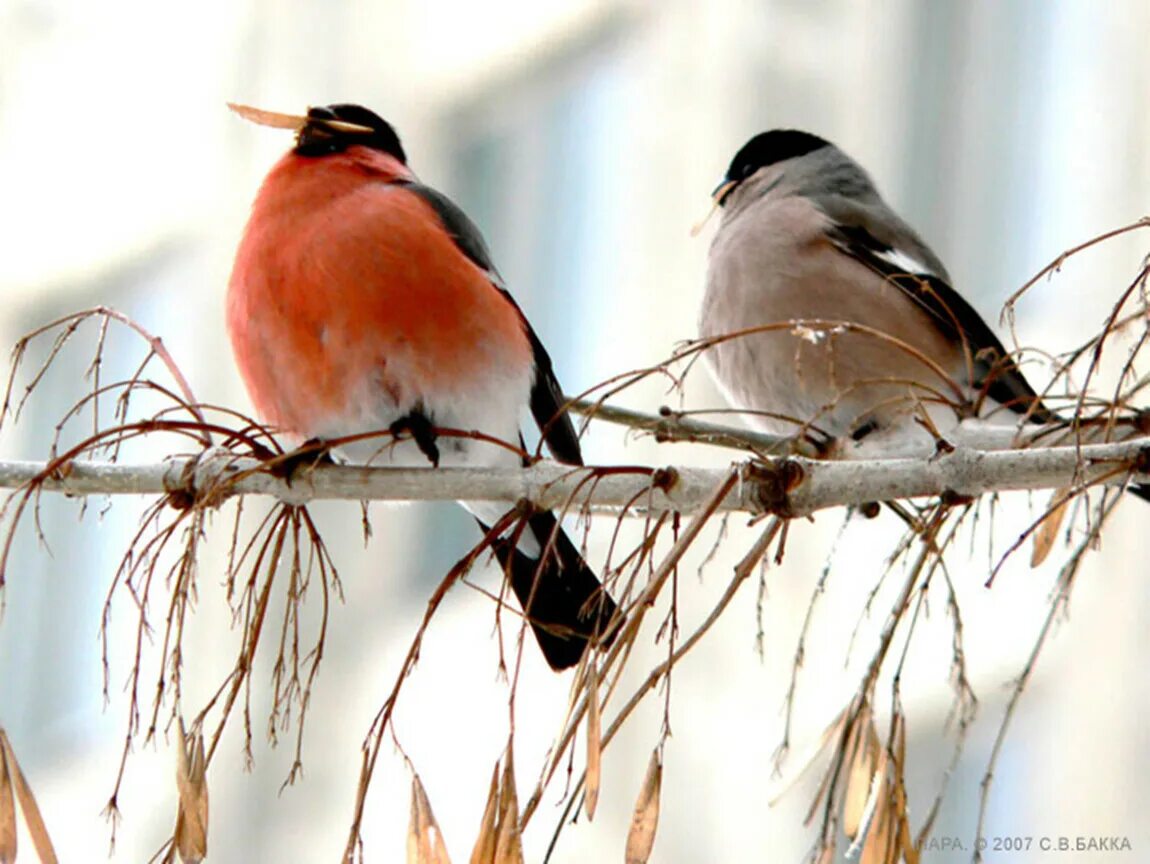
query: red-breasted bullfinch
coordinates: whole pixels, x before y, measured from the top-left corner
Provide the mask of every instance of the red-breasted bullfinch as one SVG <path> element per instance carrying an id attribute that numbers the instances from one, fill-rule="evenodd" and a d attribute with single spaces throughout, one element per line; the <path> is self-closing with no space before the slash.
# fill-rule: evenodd
<path id="1" fill-rule="evenodd" d="M 862 167 L 827 140 L 799 130 L 774 130 L 757 135 L 738 151 L 713 196 L 723 212 L 711 249 L 699 331 L 707 339 L 751 328 L 770 329 L 721 341 L 704 352 L 711 370 L 735 407 L 747 410 L 755 425 L 778 435 L 803 431 L 842 456 L 861 451 L 872 441 L 878 451 L 897 452 L 910 440 L 953 431 L 964 418 L 1014 425 L 1023 422 L 1045 423 L 1058 420 L 1027 381 L 1015 361 L 978 313 L 953 287 L 944 265 L 914 230 L 887 205 Z M 803 320 L 828 324 L 815 326 L 789 325 Z M 1143 498 L 1150 487 L 1132 487 Z"/>
<path id="2" fill-rule="evenodd" d="M 258 122 L 297 129 L 295 146 L 270 170 L 257 195 L 236 256 L 228 290 L 227 323 L 237 363 L 259 417 L 294 440 L 321 441 L 383 429 L 394 434 L 339 447 L 340 458 L 371 465 L 516 466 L 523 464 L 520 416 L 528 406 L 554 458 L 572 465 L 582 464 L 580 445 L 548 354 L 500 279 L 479 230 L 452 201 L 414 176 L 393 126 L 362 106 L 338 104 L 310 109 L 304 118 L 236 108 Z M 515 546 L 511 530 L 493 544 L 548 663 L 557 671 L 578 664 L 589 642 L 607 643 L 617 607 L 551 512 L 532 512 Z M 463 502 L 486 530 L 507 512 L 506 503 Z M 436 435 L 436 428 L 474 431 L 506 443 L 504 447 L 474 438 Z"/>

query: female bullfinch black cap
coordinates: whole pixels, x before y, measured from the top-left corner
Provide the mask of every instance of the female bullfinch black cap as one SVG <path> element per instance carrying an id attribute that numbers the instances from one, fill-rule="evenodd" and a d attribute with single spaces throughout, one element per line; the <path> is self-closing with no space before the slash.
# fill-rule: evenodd
<path id="1" fill-rule="evenodd" d="M 399 138 L 393 127 L 386 121 L 370 110 L 356 104 L 334 104 L 326 106 L 314 107 L 308 110 L 307 123 L 298 131 L 295 151 L 304 156 L 319 156 L 342 151 L 351 146 L 365 146 L 391 155 L 406 166 L 406 155 Z"/>
<path id="2" fill-rule="evenodd" d="M 786 129 L 776 129 L 756 135 L 739 150 L 732 160 L 725 176 L 715 191 L 718 203 L 722 205 L 726 198 L 735 187 L 762 168 L 830 146 L 829 142 L 815 135 L 800 130 Z"/>

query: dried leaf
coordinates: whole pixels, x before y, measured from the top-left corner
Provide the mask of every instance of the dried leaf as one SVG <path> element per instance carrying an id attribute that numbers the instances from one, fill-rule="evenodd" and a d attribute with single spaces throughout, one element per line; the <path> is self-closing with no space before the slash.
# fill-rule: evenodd
<path id="1" fill-rule="evenodd" d="M 182 719 L 177 730 L 179 747 L 176 778 L 179 802 L 174 838 L 174 845 L 181 860 L 187 864 L 196 864 L 206 858 L 209 809 L 204 742 L 202 732 L 186 735 Z"/>
<path id="2" fill-rule="evenodd" d="M 597 668 L 593 660 L 587 664 L 587 684 L 586 688 L 587 710 L 587 760 L 584 803 L 588 821 L 593 819 L 599 795 L 601 771 L 601 725 Z"/>
<path id="3" fill-rule="evenodd" d="M 900 796 L 899 807 L 901 815 L 899 833 L 900 847 L 905 864 L 920 864 L 921 855 L 919 847 L 915 846 L 910 828 L 905 789 L 900 787 Z"/>
<path id="4" fill-rule="evenodd" d="M 715 199 L 704 217 L 697 222 L 691 227 L 689 236 L 693 238 L 697 237 L 702 231 L 706 225 L 720 208 L 719 200 L 721 200 L 723 189 L 728 189 L 734 184 L 727 184 L 716 193 Z"/>
<path id="5" fill-rule="evenodd" d="M 873 776 L 871 785 L 860 816 L 856 834 L 846 853 L 846 858 L 851 859 L 858 857 L 860 851 L 864 846 L 875 823 L 876 813 L 886 791 L 884 777 L 885 769 L 881 761 Z"/>
<path id="6" fill-rule="evenodd" d="M 8 776 L 5 785 L 14 790 L 22 815 L 34 848 L 42 864 L 57 864 L 58 860 L 34 795 L 20 768 L 10 743 L 4 731 L 0 728 L 0 757 L 5 762 L 4 773 Z M 3 815 L 0 815 L 0 841 L 3 837 Z M 12 861 L 15 857 L 15 837 L 13 832 L 12 845 Z"/>
<path id="7" fill-rule="evenodd" d="M 228 102 L 227 107 L 242 118 L 256 124 L 274 128 L 298 130 L 308 121 L 305 115 L 292 115 L 260 109 L 250 106 Z"/>
<path id="8" fill-rule="evenodd" d="M 802 758 L 797 760 L 800 767 L 794 775 L 784 780 L 782 784 L 768 801 L 768 806 L 775 807 L 782 799 L 807 773 L 813 767 L 831 739 L 840 735 L 848 713 L 844 710 L 825 728 L 817 744 L 807 749 L 803 754 Z M 813 817 L 814 811 L 829 781 L 829 772 L 820 785 L 819 793 L 803 824 L 808 824 Z"/>
<path id="9" fill-rule="evenodd" d="M 0 864 L 11 864 L 15 861 L 17 849 L 17 839 L 15 815 L 15 794 L 7 763 L 6 748 L 0 742 Z"/>
<path id="10" fill-rule="evenodd" d="M 440 831 L 424 788 L 417 774 L 413 773 L 412 786 L 411 815 L 407 840 L 407 864 L 450 864 L 450 860 Z"/>
<path id="11" fill-rule="evenodd" d="M 888 829 L 890 796 L 888 779 L 890 756 L 888 750 L 880 745 L 880 749 L 871 787 L 860 820 L 857 836 L 846 854 L 847 858 L 859 857 L 859 864 L 877 864 L 886 860 L 882 856 L 883 845 L 881 837 Z"/>
<path id="12" fill-rule="evenodd" d="M 881 809 L 875 824 L 869 832 L 858 864 L 898 864 L 901 850 L 900 846 L 896 841 L 896 830 L 897 826 L 889 807 L 880 805 Z"/>
<path id="13" fill-rule="evenodd" d="M 480 832 L 470 858 L 470 864 L 492 864 L 494 859 L 497 840 L 497 825 L 498 807 L 500 798 L 499 775 L 499 766 L 497 762 L 493 770 L 489 794 L 481 822 Z"/>
<path id="14" fill-rule="evenodd" d="M 877 782 L 874 797 L 874 820 L 868 831 L 864 826 L 865 838 L 859 864 L 895 864 L 904 859 L 909 864 L 918 864 L 919 856 L 912 844 L 903 771 L 906 754 L 906 729 L 904 716 L 897 712 L 892 720 L 892 739 L 893 754 L 888 747 L 881 750 L 876 776 Z"/>
<path id="15" fill-rule="evenodd" d="M 658 749 L 653 751 L 649 764 L 635 807 L 626 844 L 625 858 L 626 864 L 646 864 L 653 849 L 659 814 L 662 767 Z"/>
<path id="16" fill-rule="evenodd" d="M 896 775 L 894 779 L 894 808 L 897 819 L 897 830 L 899 850 L 906 864 L 920 864 L 920 850 L 914 844 L 910 824 L 904 774 L 906 754 L 906 730 L 905 717 L 900 714 L 895 716 L 895 741 L 896 757 L 894 764 Z"/>
<path id="17" fill-rule="evenodd" d="M 259 125 L 282 129 L 299 130 L 311 119 L 305 115 L 295 115 L 269 111 L 245 105 L 228 102 L 227 107 L 242 118 Z M 374 131 L 369 127 L 349 122 L 331 119 L 322 119 L 322 125 L 340 131 L 369 134 Z"/>
<path id="18" fill-rule="evenodd" d="M 1059 488 L 1054 491 L 1048 508 L 1049 512 L 1044 518 L 1033 534 L 1033 546 L 1030 564 L 1031 568 L 1036 568 L 1046 560 L 1056 541 L 1070 500 L 1071 490 L 1067 488 Z"/>
<path id="19" fill-rule="evenodd" d="M 860 712 L 851 733 L 847 755 L 848 775 L 843 806 L 843 829 L 847 838 L 854 841 L 858 835 L 867 805 L 874 787 L 874 779 L 881 745 L 874 725 L 872 708 L 867 703 Z"/>
<path id="20" fill-rule="evenodd" d="M 500 793 L 500 802 L 496 835 L 496 843 L 493 864 L 522 864 L 523 858 L 519 832 L 519 812 L 514 774 L 512 753 L 510 747 L 505 761 Z"/>
<path id="21" fill-rule="evenodd" d="M 866 831 L 859 864 L 891 864 L 897 860 L 900 847 L 895 841 L 896 821 L 893 817 L 888 783 L 886 759 L 884 757 L 874 796 L 875 807 L 873 820 Z"/>

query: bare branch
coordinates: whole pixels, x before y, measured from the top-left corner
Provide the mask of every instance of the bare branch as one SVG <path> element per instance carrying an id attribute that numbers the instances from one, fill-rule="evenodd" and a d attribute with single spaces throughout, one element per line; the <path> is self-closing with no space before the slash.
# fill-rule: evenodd
<path id="1" fill-rule="evenodd" d="M 38 487 L 71 495 L 165 494 L 184 493 L 199 501 L 208 496 L 214 501 L 245 494 L 271 495 L 293 506 L 321 499 L 352 500 L 456 500 L 529 501 L 546 508 L 588 505 L 597 510 L 694 511 L 706 500 L 728 469 L 663 468 L 621 466 L 576 468 L 543 461 L 525 469 L 385 468 L 321 465 L 286 479 L 267 472 L 260 461 L 215 452 L 202 458 L 182 457 L 155 464 L 0 462 L 0 488 Z M 951 493 L 970 497 L 993 491 L 1077 487 L 1099 483 L 1113 485 L 1150 479 L 1150 438 L 1140 437 L 1116 443 L 990 451 L 961 447 L 934 457 L 835 462 L 792 457 L 744 466 L 742 481 L 719 506 L 721 510 L 803 515 L 831 507 Z"/>

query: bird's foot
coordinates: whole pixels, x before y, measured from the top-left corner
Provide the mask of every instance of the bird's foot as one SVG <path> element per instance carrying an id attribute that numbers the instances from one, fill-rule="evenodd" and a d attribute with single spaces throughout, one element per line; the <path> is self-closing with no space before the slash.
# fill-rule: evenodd
<path id="1" fill-rule="evenodd" d="M 285 480 L 289 484 L 305 470 L 310 470 L 321 465 L 334 465 L 335 461 L 332 456 L 330 448 L 323 440 L 316 438 L 307 440 L 295 450 L 279 458 L 269 469 L 272 474 Z"/>
<path id="2" fill-rule="evenodd" d="M 849 436 L 854 442 L 860 442 L 867 437 L 879 429 L 879 421 L 872 417 L 865 420 L 856 426 L 850 431 Z"/>
<path id="3" fill-rule="evenodd" d="M 437 434 L 429 418 L 421 411 L 417 409 L 410 412 L 397 420 L 390 425 L 389 429 L 397 441 L 406 433 L 410 435 L 420 450 L 428 459 L 434 467 L 438 467 L 440 459 L 439 449 L 437 445 Z"/>

